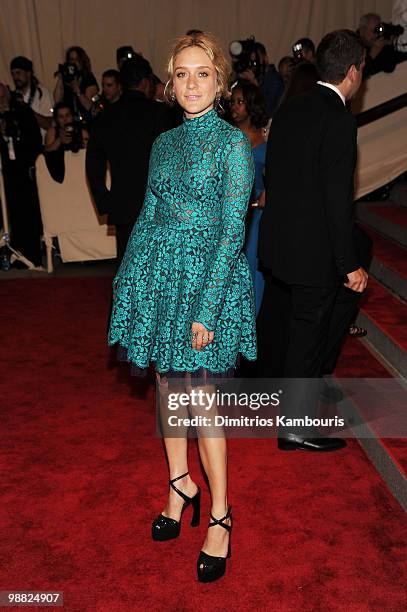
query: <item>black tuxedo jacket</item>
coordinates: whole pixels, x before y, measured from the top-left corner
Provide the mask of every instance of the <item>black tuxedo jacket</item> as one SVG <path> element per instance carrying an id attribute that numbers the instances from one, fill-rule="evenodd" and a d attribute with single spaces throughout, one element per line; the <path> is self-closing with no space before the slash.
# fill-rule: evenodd
<path id="1" fill-rule="evenodd" d="M 127 93 L 117 102 L 103 111 L 94 121 L 86 153 L 86 170 L 89 183 L 99 214 L 108 214 L 108 222 L 114 225 L 135 223 L 144 200 L 147 182 L 149 159 L 152 145 L 155 139 L 160 133 L 173 127 L 173 121 L 170 113 L 164 104 L 148 100 L 141 92 L 133 91 Z M 111 187 L 109 191 L 105 184 L 106 169 L 109 162 L 111 177 Z"/>
<path id="2" fill-rule="evenodd" d="M 261 222 L 259 241 L 259 256 L 264 266 L 272 270 L 273 275 L 289 284 L 299 284 L 309 286 L 330 286 L 338 283 L 340 277 L 359 268 L 360 262 L 354 224 L 353 179 L 356 157 L 356 122 L 336 92 L 324 86 L 316 85 L 311 91 L 291 99 L 278 110 L 273 119 L 267 150 L 266 165 L 266 204 Z"/>

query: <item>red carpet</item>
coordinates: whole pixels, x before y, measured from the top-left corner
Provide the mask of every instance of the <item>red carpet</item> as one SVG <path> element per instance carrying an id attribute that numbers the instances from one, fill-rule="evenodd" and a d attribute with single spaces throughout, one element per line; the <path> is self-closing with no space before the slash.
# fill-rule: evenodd
<path id="1" fill-rule="evenodd" d="M 164 506 L 167 476 L 159 438 L 154 437 L 154 412 L 151 389 L 145 399 L 138 398 L 125 370 L 109 367 L 105 333 L 110 287 L 109 279 L 3 280 L 2 317 L 3 340 L 2 361 L 2 473 L 3 477 L 1 581 L 0 590 L 63 590 L 67 612 L 239 610 L 371 612 L 406 610 L 407 534 L 405 515 L 355 441 L 345 451 L 324 455 L 277 452 L 274 440 L 230 440 L 230 492 L 235 518 L 233 553 L 225 578 L 212 585 L 202 585 L 195 580 L 195 561 L 205 533 L 205 522 L 193 531 L 185 521 L 179 541 L 158 544 L 150 540 L 150 521 Z M 195 444 L 191 443 L 191 472 L 202 485 Z M 204 489 L 204 511 L 209 507 L 209 495 Z"/>

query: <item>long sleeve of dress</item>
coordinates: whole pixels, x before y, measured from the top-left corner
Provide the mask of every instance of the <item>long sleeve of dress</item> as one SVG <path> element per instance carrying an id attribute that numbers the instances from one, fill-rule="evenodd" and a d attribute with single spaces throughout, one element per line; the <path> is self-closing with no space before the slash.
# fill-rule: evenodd
<path id="1" fill-rule="evenodd" d="M 232 133 L 226 148 L 226 155 L 223 179 L 223 195 L 221 223 L 219 237 L 214 252 L 212 261 L 207 273 L 195 320 L 201 323 L 210 331 L 214 331 L 234 268 L 243 247 L 245 227 L 245 217 L 254 179 L 254 165 L 251 146 L 246 136 L 241 132 L 236 131 Z"/>

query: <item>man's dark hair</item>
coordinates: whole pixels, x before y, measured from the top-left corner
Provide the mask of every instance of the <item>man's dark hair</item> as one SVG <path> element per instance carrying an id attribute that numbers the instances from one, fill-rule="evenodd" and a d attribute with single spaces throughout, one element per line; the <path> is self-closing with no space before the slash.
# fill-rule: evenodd
<path id="1" fill-rule="evenodd" d="M 120 77 L 123 87 L 128 90 L 129 89 L 135 88 L 140 85 L 141 81 L 145 78 L 152 78 L 153 72 L 150 63 L 143 57 L 139 54 L 137 54 L 131 59 L 126 61 L 123 65 L 120 71 Z"/>
<path id="2" fill-rule="evenodd" d="M 33 62 L 29 59 L 23 56 L 17 56 L 11 60 L 10 65 L 10 70 L 20 69 L 27 72 L 31 72 L 31 81 L 30 92 L 29 105 L 31 105 L 32 100 L 34 96 L 37 89 L 39 93 L 39 98 L 41 99 L 43 94 L 42 90 L 39 85 L 39 81 L 34 73 Z"/>
<path id="3" fill-rule="evenodd" d="M 117 84 L 119 84 L 121 81 L 120 73 L 118 70 L 114 69 L 108 69 L 104 71 L 102 75 L 102 78 L 106 77 L 107 78 L 114 78 Z"/>
<path id="4" fill-rule="evenodd" d="M 298 40 L 297 40 L 295 44 L 295 45 L 300 44 L 301 44 L 302 48 L 308 50 L 310 50 L 315 56 L 315 46 L 312 40 L 308 38 L 302 38 Z"/>
<path id="5" fill-rule="evenodd" d="M 364 50 L 362 42 L 359 36 L 351 30 L 344 29 L 331 32 L 324 36 L 317 48 L 316 59 L 316 64 L 319 76 L 322 81 L 334 84 L 338 84 L 343 81 L 350 67 L 353 65 L 359 70 L 364 57 Z"/>
<path id="6" fill-rule="evenodd" d="M 291 76 L 290 80 L 280 102 L 280 106 L 282 106 L 291 98 L 301 94 L 305 93 L 314 87 L 319 78 L 316 66 L 309 62 L 305 61 L 297 64 Z"/>

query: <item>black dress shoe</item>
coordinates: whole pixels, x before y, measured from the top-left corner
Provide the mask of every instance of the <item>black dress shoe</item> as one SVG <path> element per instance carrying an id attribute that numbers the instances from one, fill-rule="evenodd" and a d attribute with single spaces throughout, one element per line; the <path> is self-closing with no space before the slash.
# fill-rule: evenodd
<path id="1" fill-rule="evenodd" d="M 283 437 L 278 437 L 278 449 L 287 451 L 298 450 L 302 450 L 318 452 L 325 452 L 338 450 L 347 446 L 346 441 L 340 438 L 303 438 L 294 434 L 288 434 Z"/>

